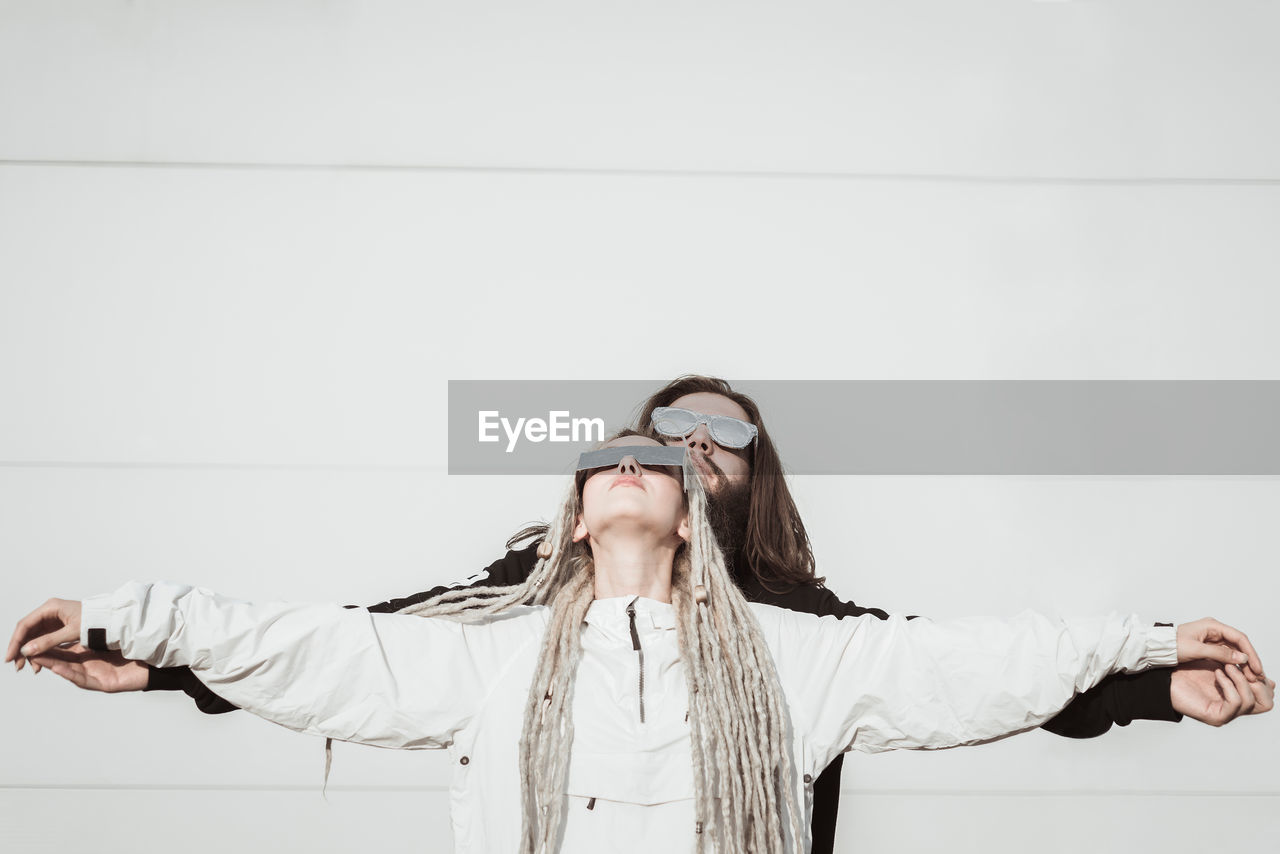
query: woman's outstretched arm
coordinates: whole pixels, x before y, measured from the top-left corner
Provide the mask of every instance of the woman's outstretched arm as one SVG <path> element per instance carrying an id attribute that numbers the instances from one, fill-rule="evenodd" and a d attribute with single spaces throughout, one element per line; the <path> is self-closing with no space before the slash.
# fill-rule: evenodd
<path id="1" fill-rule="evenodd" d="M 543 620 L 540 609 L 524 609 L 482 627 L 329 605 L 244 602 L 184 584 L 133 582 L 108 595 L 85 599 L 77 614 L 79 641 L 90 650 L 119 652 L 123 657 L 160 666 L 188 665 L 200 678 L 236 705 L 292 730 L 384 747 L 442 747 L 473 717 L 492 683 L 524 646 L 540 637 Z M 44 654 L 45 666 L 58 671 L 59 661 Z"/>
<path id="2" fill-rule="evenodd" d="M 523 548 L 511 550 L 504 556 L 469 578 L 457 584 L 440 586 L 404 597 L 391 599 L 368 607 L 368 611 L 375 613 L 393 613 L 457 587 L 516 585 L 525 581 L 538 561 L 536 551 L 539 540 Z M 237 710 L 238 706 L 219 695 L 186 666 L 163 668 L 149 667 L 142 681 L 133 690 L 181 690 L 193 699 L 198 709 L 207 714 L 220 714 Z"/>
<path id="3" fill-rule="evenodd" d="M 1134 617 L 1113 616 L 1083 620 L 1057 620 L 1028 612 L 1011 619 L 911 620 L 900 618 L 814 619 L 772 609 L 762 621 L 800 727 L 811 734 L 820 753 L 857 749 L 870 752 L 899 748 L 934 749 L 989 741 L 1039 726 L 1063 708 L 1077 693 L 1090 689 L 1109 674 L 1138 671 L 1202 657 L 1233 662 L 1236 651 L 1213 641 L 1202 620 L 1179 628 L 1153 626 Z M 1259 671 L 1261 667 L 1250 645 L 1248 649 Z"/>
<path id="4" fill-rule="evenodd" d="M 1211 675 L 1196 667 L 1181 666 L 1174 668 L 1157 668 L 1134 674 L 1117 674 L 1106 677 L 1096 686 L 1078 695 L 1055 716 L 1041 725 L 1042 729 L 1060 736 L 1080 739 L 1096 737 L 1109 731 L 1113 725 L 1126 726 L 1135 720 L 1181 721 L 1184 715 L 1214 726 L 1221 726 L 1253 710 L 1248 704 L 1217 704 L 1221 692 Z M 856 617 L 870 615 L 880 619 L 889 619 L 889 611 L 840 600 L 835 593 L 825 587 L 804 586 L 781 592 L 767 591 L 757 585 L 748 591 L 749 600 L 819 616 Z M 1250 672 L 1246 674 L 1255 689 L 1266 695 L 1268 689 Z"/>

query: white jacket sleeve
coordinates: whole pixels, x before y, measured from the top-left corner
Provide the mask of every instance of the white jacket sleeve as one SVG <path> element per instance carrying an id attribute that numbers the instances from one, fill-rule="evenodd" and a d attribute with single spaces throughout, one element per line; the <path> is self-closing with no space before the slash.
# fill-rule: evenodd
<path id="1" fill-rule="evenodd" d="M 540 640 L 545 620 L 542 609 L 521 608 L 480 625 L 315 604 L 249 603 L 183 584 L 131 582 L 113 593 L 84 600 L 82 607 L 82 643 L 119 650 L 125 657 L 161 667 L 186 665 L 217 694 L 250 712 L 297 731 L 384 747 L 445 747 L 480 708 L 489 689 L 527 644 Z"/>
<path id="2" fill-rule="evenodd" d="M 844 750 L 936 749 L 990 741 L 1039 726 L 1057 714 L 1078 693 L 1093 687 L 1109 674 L 1177 664 L 1176 629 L 1143 623 L 1137 616 L 1060 620 L 1027 611 L 1011 619 L 973 618 L 942 621 L 896 617 L 823 618 L 770 608 L 762 621 L 796 725 L 818 755 L 828 760 Z"/>

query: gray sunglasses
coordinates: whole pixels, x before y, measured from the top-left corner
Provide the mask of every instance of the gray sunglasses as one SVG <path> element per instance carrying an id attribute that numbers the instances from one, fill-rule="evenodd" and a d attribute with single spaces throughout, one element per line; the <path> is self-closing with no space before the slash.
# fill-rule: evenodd
<path id="1" fill-rule="evenodd" d="M 684 477 L 684 486 L 687 491 L 689 468 L 685 465 L 686 451 L 683 447 L 660 445 L 622 445 L 581 453 L 577 466 L 577 472 L 616 466 L 625 458 L 631 456 L 641 467 L 674 466 L 681 467 Z"/>
<path id="2" fill-rule="evenodd" d="M 654 430 L 664 436 L 674 438 L 685 438 L 693 432 L 699 424 L 706 424 L 711 437 L 717 444 L 727 448 L 740 449 L 749 445 L 759 434 L 756 426 L 740 419 L 721 415 L 709 415 L 681 408 L 671 407 L 658 407 L 653 410 L 651 423 Z"/>

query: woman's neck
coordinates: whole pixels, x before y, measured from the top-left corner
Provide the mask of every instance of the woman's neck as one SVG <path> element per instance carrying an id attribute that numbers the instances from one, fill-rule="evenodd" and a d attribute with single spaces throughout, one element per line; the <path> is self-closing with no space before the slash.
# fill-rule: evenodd
<path id="1" fill-rule="evenodd" d="M 635 542 L 606 543 L 594 539 L 591 543 L 595 576 L 595 598 L 599 599 L 631 595 L 637 595 L 667 603 L 671 602 L 671 583 L 673 562 L 677 545 L 640 544 Z"/>

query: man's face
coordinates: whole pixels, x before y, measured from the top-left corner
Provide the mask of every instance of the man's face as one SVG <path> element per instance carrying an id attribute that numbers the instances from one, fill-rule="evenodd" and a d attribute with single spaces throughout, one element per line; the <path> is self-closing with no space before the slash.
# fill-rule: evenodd
<path id="1" fill-rule="evenodd" d="M 747 489 L 750 476 L 750 446 L 739 449 L 724 448 L 714 442 L 705 424 L 698 424 L 694 431 L 686 437 L 664 437 L 665 444 L 683 446 L 691 449 L 691 460 L 703 475 L 707 491 L 714 497 L 727 488 Z M 721 415 L 733 417 L 751 423 L 751 419 L 743 408 L 728 398 L 715 393 L 699 392 L 680 397 L 668 405 L 708 415 Z"/>
<path id="2" fill-rule="evenodd" d="M 705 424 L 699 424 L 694 432 L 685 437 L 663 437 L 666 444 L 689 447 L 691 460 L 704 476 L 703 481 L 708 494 L 708 518 L 718 543 L 730 560 L 745 538 L 751 499 L 751 485 L 750 446 L 739 449 L 726 448 L 714 442 Z M 715 393 L 700 392 L 680 397 L 668 405 L 708 415 L 726 415 L 752 423 L 745 410 L 730 399 Z"/>

